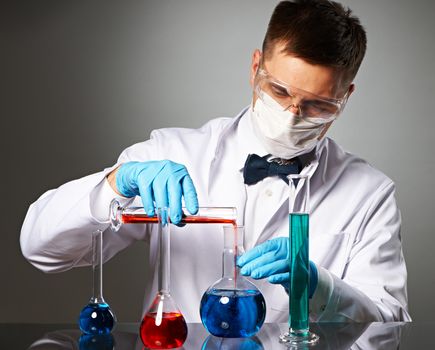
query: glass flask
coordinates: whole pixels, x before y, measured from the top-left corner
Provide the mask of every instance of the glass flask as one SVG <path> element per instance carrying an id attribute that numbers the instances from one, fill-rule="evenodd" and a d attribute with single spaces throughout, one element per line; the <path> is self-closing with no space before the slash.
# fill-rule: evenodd
<path id="1" fill-rule="evenodd" d="M 310 331 L 309 326 L 309 229 L 309 198 L 310 188 L 308 175 L 295 174 L 288 176 L 289 182 L 289 225 L 290 275 L 289 306 L 289 331 L 280 336 L 280 341 L 290 346 L 297 347 L 304 347 L 317 343 L 320 337 Z"/>
<path id="2" fill-rule="evenodd" d="M 222 278 L 209 287 L 203 295 L 200 304 L 200 316 L 203 324 L 209 333 L 217 337 L 233 338 L 250 337 L 257 333 L 261 327 L 264 321 L 266 313 L 265 299 L 256 286 L 243 276 L 239 274 L 239 269 L 236 264 L 237 257 L 245 252 L 243 251 L 244 226 L 224 226 L 224 248 L 222 258 Z"/>
<path id="3" fill-rule="evenodd" d="M 145 347 L 153 349 L 169 349 L 181 347 L 186 340 L 188 331 L 186 322 L 170 293 L 170 235 L 169 212 L 168 208 L 158 208 L 157 213 L 159 228 L 159 242 L 158 279 L 158 292 L 148 311 L 143 318 L 140 327 L 140 336 Z"/>
<path id="4" fill-rule="evenodd" d="M 79 318 L 79 327 L 84 334 L 94 335 L 99 334 L 106 334 L 110 333 L 116 324 L 116 318 L 109 305 L 103 298 L 103 265 L 102 252 L 103 248 L 102 231 L 98 230 L 92 233 L 92 257 L 93 279 L 93 295 L 88 303 L 81 311 Z"/>
<path id="5" fill-rule="evenodd" d="M 197 214 L 191 215 L 186 208 L 182 208 L 183 212 L 183 216 L 181 222 L 183 224 L 229 224 L 236 225 L 237 213 L 236 208 L 232 207 L 199 207 Z M 158 223 L 158 219 L 157 215 L 152 216 L 148 216 L 143 207 L 122 207 L 117 199 L 113 199 L 110 205 L 110 217 L 111 227 L 115 232 L 118 231 L 123 224 L 133 224 Z"/>

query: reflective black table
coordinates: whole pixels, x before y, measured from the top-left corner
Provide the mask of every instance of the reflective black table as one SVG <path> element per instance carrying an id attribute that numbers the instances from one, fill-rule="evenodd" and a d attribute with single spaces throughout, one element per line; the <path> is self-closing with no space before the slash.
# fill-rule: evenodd
<path id="1" fill-rule="evenodd" d="M 139 324 L 118 324 L 111 337 L 103 338 L 83 338 L 76 324 L 0 324 L 0 349 L 62 350 L 70 350 L 74 349 L 87 350 L 142 350 L 143 346 L 138 335 Z M 312 324 L 311 329 L 321 337 L 317 345 L 300 349 L 314 350 L 323 349 L 339 350 L 343 349 L 430 349 L 435 348 L 431 336 L 435 323 L 354 323 L 350 324 L 330 323 Z M 181 349 L 188 350 L 192 349 L 251 350 L 273 350 L 278 349 L 285 350 L 289 348 L 279 343 L 279 335 L 287 330 L 287 324 L 264 324 L 261 330 L 255 337 L 243 339 L 227 339 L 217 338 L 209 335 L 202 324 L 188 324 L 188 338 Z"/>

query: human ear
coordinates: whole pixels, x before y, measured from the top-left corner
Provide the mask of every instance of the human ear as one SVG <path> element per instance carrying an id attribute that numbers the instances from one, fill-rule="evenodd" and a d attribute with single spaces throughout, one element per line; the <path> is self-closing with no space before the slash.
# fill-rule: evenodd
<path id="1" fill-rule="evenodd" d="M 260 65 L 261 57 L 261 53 L 259 49 L 257 49 L 253 52 L 252 57 L 250 73 L 250 84 L 253 89 L 254 86 L 254 82 L 256 74 Z"/>
<path id="2" fill-rule="evenodd" d="M 355 84 L 353 83 L 351 83 L 348 89 L 347 96 L 348 99 L 349 97 L 355 90 Z"/>

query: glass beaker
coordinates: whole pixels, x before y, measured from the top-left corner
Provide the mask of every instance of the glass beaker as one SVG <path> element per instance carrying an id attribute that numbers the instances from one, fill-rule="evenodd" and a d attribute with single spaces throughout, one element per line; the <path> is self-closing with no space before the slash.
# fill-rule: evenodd
<path id="1" fill-rule="evenodd" d="M 93 279 L 93 294 L 89 302 L 81 311 L 79 318 L 79 327 L 84 334 L 96 335 L 97 334 L 107 334 L 111 332 L 116 323 L 116 318 L 109 305 L 103 298 L 103 262 L 102 253 L 103 247 L 102 230 L 97 230 L 92 233 L 92 257 Z"/>
<path id="2" fill-rule="evenodd" d="M 244 226 L 224 226 L 224 248 L 222 258 L 222 278 L 209 287 L 203 295 L 200 306 L 200 314 L 202 322 L 208 332 L 215 336 L 230 338 L 250 337 L 257 333 L 261 327 L 264 321 L 266 313 L 265 299 L 257 287 L 243 276 L 239 274 L 239 269 L 236 264 L 237 257 L 245 252 L 243 251 Z"/>
<path id="3" fill-rule="evenodd" d="M 158 291 L 156 296 L 148 311 L 143 318 L 140 327 L 140 336 L 145 347 L 153 349 L 169 349 L 181 347 L 187 337 L 187 325 L 183 316 L 170 293 L 170 235 L 169 212 L 168 208 L 158 208 L 157 213 L 159 228 L 159 242 L 158 279 Z"/>
<path id="4" fill-rule="evenodd" d="M 310 180 L 308 175 L 293 174 L 288 176 L 289 182 L 289 239 L 290 271 L 289 310 L 289 331 L 280 336 L 280 341 L 291 346 L 305 346 L 314 344 L 319 340 L 318 336 L 310 331 L 309 326 L 309 279 L 310 275 L 309 268 L 309 198 L 310 188 L 309 184 Z"/>
<path id="5" fill-rule="evenodd" d="M 229 224 L 236 225 L 237 212 L 235 207 L 199 207 L 197 214 L 191 215 L 186 208 L 182 208 L 183 212 L 183 216 L 181 220 L 181 224 Z M 131 206 L 133 207 L 122 207 L 117 199 L 113 199 L 110 205 L 110 217 L 111 227 L 115 232 L 119 230 L 122 224 L 131 224 L 158 223 L 158 219 L 157 215 L 152 216 L 148 216 L 143 207 Z"/>

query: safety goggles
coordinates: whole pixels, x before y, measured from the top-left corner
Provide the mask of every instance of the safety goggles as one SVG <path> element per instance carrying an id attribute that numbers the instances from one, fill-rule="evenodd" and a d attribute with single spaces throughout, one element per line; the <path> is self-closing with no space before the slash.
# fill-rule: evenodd
<path id="1" fill-rule="evenodd" d="M 301 118 L 309 120 L 319 123 L 325 123 L 336 119 L 344 107 L 348 97 L 347 92 L 342 99 L 328 99 L 291 86 L 274 78 L 263 68 L 259 68 L 255 80 L 255 92 L 265 105 L 273 109 L 280 111 L 285 111 L 292 107 L 298 109 L 298 114 Z"/>

